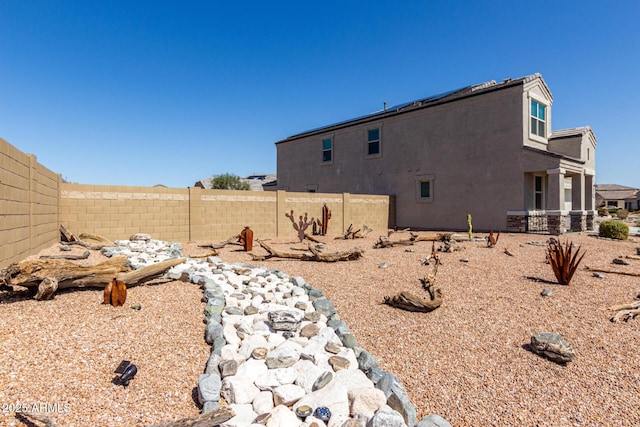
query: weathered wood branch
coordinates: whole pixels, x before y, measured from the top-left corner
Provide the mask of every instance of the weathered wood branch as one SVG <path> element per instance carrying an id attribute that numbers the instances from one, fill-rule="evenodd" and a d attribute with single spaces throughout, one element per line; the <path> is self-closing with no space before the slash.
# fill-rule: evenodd
<path id="1" fill-rule="evenodd" d="M 588 271 L 604 273 L 618 274 L 636 277 L 640 277 L 640 273 L 632 272 L 625 272 L 608 269 L 597 268 L 591 267 L 586 266 L 585 269 Z"/>
<path id="2" fill-rule="evenodd" d="M 611 319 L 612 322 L 627 321 L 633 319 L 640 314 L 640 301 L 633 301 L 635 302 L 615 306 L 607 308 L 607 310 L 617 312 Z"/>
<path id="3" fill-rule="evenodd" d="M 231 419 L 236 415 L 230 406 L 225 406 L 216 410 L 190 418 L 186 418 L 174 421 L 159 424 L 155 424 L 150 427 L 204 427 L 217 426 Z"/>
<path id="4" fill-rule="evenodd" d="M 57 259 L 78 260 L 87 259 L 90 255 L 90 251 L 84 251 L 82 255 L 73 254 L 51 255 L 43 255 L 38 258 L 42 259 Z"/>
<path id="5" fill-rule="evenodd" d="M 175 258 L 151 265 L 142 269 L 130 271 L 127 257 L 123 255 L 111 258 L 99 264 L 91 266 L 80 266 L 70 261 L 50 259 L 26 261 L 10 265 L 7 269 L 0 270 L 0 281 L 7 286 L 37 287 L 40 299 L 49 299 L 57 289 L 94 287 L 99 288 L 104 288 L 115 278 L 123 282 L 129 287 L 138 285 L 161 276 L 170 268 L 186 261 L 186 258 Z M 57 281 L 57 288 L 54 284 L 51 280 Z"/>
<path id="6" fill-rule="evenodd" d="M 434 294 L 434 298 L 428 297 L 420 297 L 406 291 L 401 292 L 392 297 L 386 296 L 384 298 L 384 304 L 390 305 L 392 307 L 414 312 L 429 312 L 434 310 L 442 305 L 442 297 L 440 289 L 437 289 Z"/>
<path id="7" fill-rule="evenodd" d="M 268 253 L 267 255 L 261 255 L 251 254 L 254 261 L 260 261 L 272 258 L 277 258 L 296 259 L 304 261 L 333 262 L 340 261 L 357 260 L 362 256 L 363 252 L 360 248 L 355 248 L 345 251 L 326 253 L 321 252 L 310 244 L 308 247 L 308 252 L 297 253 L 280 251 L 270 246 L 261 240 L 257 240 L 261 247 L 265 249 Z"/>
<path id="8" fill-rule="evenodd" d="M 38 424 L 33 423 L 33 421 L 38 421 L 36 422 L 42 423 L 43 427 L 58 427 L 58 425 L 49 417 L 45 415 L 39 413 L 33 412 L 23 412 L 16 414 L 16 418 L 17 418 L 25 424 L 38 427 Z"/>
<path id="9" fill-rule="evenodd" d="M 208 244 L 198 245 L 198 247 L 215 249 L 219 249 L 223 248 L 227 245 L 232 244 L 230 245 L 235 245 L 242 246 L 242 245 L 238 240 L 238 236 L 233 236 L 225 241 L 218 244 L 213 244 L 215 243 Z"/>

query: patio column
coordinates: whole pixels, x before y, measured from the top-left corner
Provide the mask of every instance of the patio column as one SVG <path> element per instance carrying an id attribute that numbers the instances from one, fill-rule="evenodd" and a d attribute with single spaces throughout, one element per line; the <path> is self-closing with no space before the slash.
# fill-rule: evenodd
<path id="1" fill-rule="evenodd" d="M 562 168 L 555 168 L 546 170 L 548 176 L 547 199 L 547 221 L 548 231 L 552 234 L 558 235 L 566 233 L 566 211 L 563 210 L 565 206 L 564 187 L 564 181 L 566 170 Z"/>
<path id="2" fill-rule="evenodd" d="M 572 185 L 572 209 L 570 213 L 571 222 L 570 223 L 570 230 L 574 232 L 586 231 L 586 220 L 585 201 L 585 176 L 582 172 L 580 174 L 571 175 Z"/>
<path id="3" fill-rule="evenodd" d="M 584 172 L 584 204 L 585 202 L 584 208 L 586 212 L 586 230 L 594 230 L 594 220 L 597 214 L 595 206 L 595 189 L 594 185 L 595 181 L 595 173 L 593 170 L 585 169 Z"/>

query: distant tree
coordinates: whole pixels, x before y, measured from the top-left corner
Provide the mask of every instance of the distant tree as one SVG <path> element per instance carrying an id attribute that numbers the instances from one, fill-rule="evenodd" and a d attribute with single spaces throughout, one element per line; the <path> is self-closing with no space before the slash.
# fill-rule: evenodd
<path id="1" fill-rule="evenodd" d="M 214 189 L 245 190 L 250 190 L 250 183 L 243 181 L 238 176 L 228 173 L 224 173 L 226 174 L 214 175 L 211 181 L 213 190 Z"/>

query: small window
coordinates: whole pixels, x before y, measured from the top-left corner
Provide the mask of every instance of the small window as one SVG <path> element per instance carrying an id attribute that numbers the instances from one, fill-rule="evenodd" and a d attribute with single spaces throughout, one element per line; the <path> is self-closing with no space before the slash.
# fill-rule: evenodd
<path id="1" fill-rule="evenodd" d="M 427 176 L 423 176 L 416 179 L 416 197 L 418 202 L 431 202 L 433 199 L 433 189 L 434 175 L 429 175 Z"/>
<path id="2" fill-rule="evenodd" d="M 544 210 L 543 202 L 544 198 L 543 197 L 543 176 L 534 176 L 534 210 Z"/>
<path id="3" fill-rule="evenodd" d="M 332 138 L 322 139 L 322 161 L 325 162 L 331 162 L 332 160 Z"/>
<path id="4" fill-rule="evenodd" d="M 371 156 L 380 154 L 380 128 L 377 128 L 368 130 L 367 137 L 367 155 Z"/>
<path id="5" fill-rule="evenodd" d="M 546 137 L 546 106 L 534 100 L 531 100 L 531 133 L 538 136 L 542 137 Z"/>
<path id="6" fill-rule="evenodd" d="M 421 181 L 420 184 L 420 198 L 423 199 L 429 199 L 431 195 L 430 188 L 430 181 Z"/>

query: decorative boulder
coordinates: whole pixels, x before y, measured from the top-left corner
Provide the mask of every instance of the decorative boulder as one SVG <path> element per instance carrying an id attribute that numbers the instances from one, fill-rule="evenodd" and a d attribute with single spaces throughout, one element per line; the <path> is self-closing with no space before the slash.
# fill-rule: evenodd
<path id="1" fill-rule="evenodd" d="M 574 351 L 566 340 L 560 335 L 556 333 L 546 332 L 536 334 L 531 337 L 531 347 L 533 352 L 547 358 L 552 361 L 561 364 L 565 364 L 572 361 L 574 357 Z"/>

